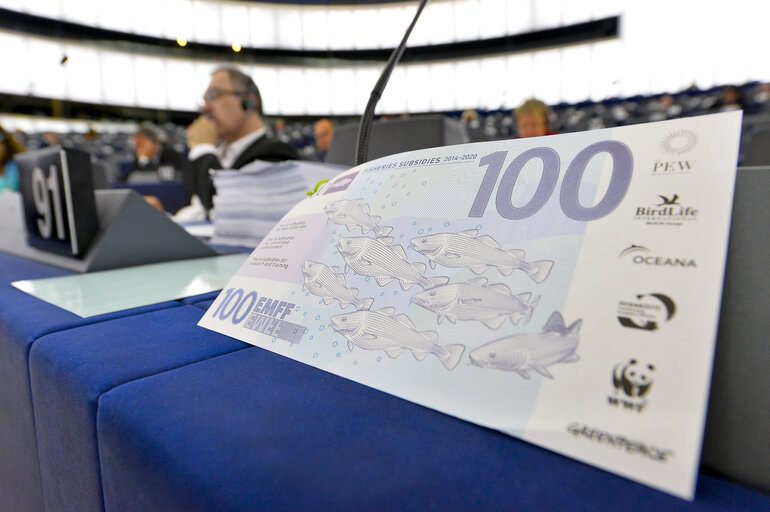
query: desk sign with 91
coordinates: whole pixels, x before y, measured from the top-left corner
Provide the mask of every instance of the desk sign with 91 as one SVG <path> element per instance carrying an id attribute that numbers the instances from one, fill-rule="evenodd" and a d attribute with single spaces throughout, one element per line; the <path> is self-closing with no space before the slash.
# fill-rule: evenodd
<path id="1" fill-rule="evenodd" d="M 29 245 L 47 251 L 75 257 L 82 257 L 98 229 L 98 224 L 90 159 L 89 155 L 84 152 L 55 146 L 37 151 L 28 152 L 16 156 L 20 177 L 20 186 Z"/>

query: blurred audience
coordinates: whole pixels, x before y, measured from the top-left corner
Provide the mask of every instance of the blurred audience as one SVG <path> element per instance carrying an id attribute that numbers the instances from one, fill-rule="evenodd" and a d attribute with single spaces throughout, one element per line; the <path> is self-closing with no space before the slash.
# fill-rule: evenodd
<path id="1" fill-rule="evenodd" d="M 17 191 L 19 190 L 19 175 L 17 166 L 13 159 L 16 154 L 24 152 L 25 148 L 8 132 L 0 126 L 0 191 L 7 189 Z"/>
<path id="2" fill-rule="evenodd" d="M 727 85 L 722 90 L 721 97 L 711 108 L 712 111 L 720 112 L 724 112 L 736 110 L 743 110 L 744 108 L 740 90 L 739 88 L 733 85 Z"/>
<path id="3" fill-rule="evenodd" d="M 165 143 L 165 135 L 156 127 L 150 124 L 142 124 L 133 139 L 134 145 L 135 159 L 133 165 L 122 179 L 127 180 L 132 171 L 158 171 L 162 180 L 172 180 L 174 175 L 174 170 L 181 170 L 185 161 L 181 154 Z"/>
<path id="4" fill-rule="evenodd" d="M 541 136 L 555 134 L 549 130 L 549 118 L 550 112 L 547 106 L 541 101 L 533 98 L 526 101 L 520 106 L 516 108 L 514 113 L 517 125 L 519 137 L 524 138 Z"/>
<path id="5" fill-rule="evenodd" d="M 318 153 L 319 161 L 325 161 L 326 154 L 328 150 L 332 140 L 335 128 L 334 123 L 330 120 L 325 118 L 317 121 L 314 125 L 314 135 L 315 143 Z"/>
<path id="6" fill-rule="evenodd" d="M 297 152 L 295 148 L 281 141 L 268 136 L 264 120 L 262 101 L 258 87 L 249 76 L 234 68 L 222 67 L 213 72 L 209 86 L 204 95 L 204 103 L 200 115 L 187 129 L 187 141 L 190 151 L 188 156 L 189 164 L 185 172 L 185 179 L 189 195 L 198 197 L 201 205 L 208 211 L 213 207 L 214 188 L 209 171 L 220 169 L 238 169 L 255 160 L 278 161 L 297 158 Z"/>

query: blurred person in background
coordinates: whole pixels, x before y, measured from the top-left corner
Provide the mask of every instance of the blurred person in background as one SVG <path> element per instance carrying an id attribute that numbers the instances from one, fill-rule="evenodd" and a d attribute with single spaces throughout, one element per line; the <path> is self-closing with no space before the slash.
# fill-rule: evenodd
<path id="1" fill-rule="evenodd" d="M 255 160 L 278 161 L 298 158 L 295 148 L 281 141 L 268 136 L 264 119 L 262 99 L 258 88 L 249 76 L 234 68 L 223 67 L 214 71 L 209 85 L 204 94 L 204 102 L 200 116 L 186 129 L 187 143 L 190 149 L 188 157 L 189 163 L 184 174 L 188 197 L 198 196 L 200 205 L 207 211 L 212 209 L 215 190 L 209 171 L 221 169 L 239 169 Z"/>
<path id="2" fill-rule="evenodd" d="M 711 110 L 717 112 L 726 112 L 736 110 L 743 110 L 744 108 L 740 90 L 739 88 L 733 85 L 727 85 L 722 90 L 720 99 L 711 107 Z"/>
<path id="3" fill-rule="evenodd" d="M 181 170 L 185 161 L 182 155 L 166 144 L 164 134 L 153 125 L 147 123 L 140 126 L 133 139 L 134 145 L 135 159 L 132 167 L 122 179 L 126 180 L 132 171 L 159 171 L 161 180 L 173 180 L 174 170 Z M 164 176 L 162 171 L 170 171 L 170 175 Z"/>
<path id="4" fill-rule="evenodd" d="M 555 132 L 551 132 L 548 127 L 549 123 L 548 119 L 550 114 L 548 107 L 541 101 L 533 98 L 526 101 L 514 111 L 518 132 L 520 138 L 534 137 L 555 134 Z"/>
<path id="5" fill-rule="evenodd" d="M 314 126 L 314 133 L 315 143 L 320 161 L 325 161 L 326 155 L 332 140 L 335 128 L 334 123 L 330 120 L 325 118 L 317 121 Z"/>
<path id="6" fill-rule="evenodd" d="M 13 159 L 16 154 L 24 152 L 25 148 L 9 133 L 0 126 L 0 191 L 7 189 L 15 191 L 19 191 L 19 175 L 17 166 Z"/>

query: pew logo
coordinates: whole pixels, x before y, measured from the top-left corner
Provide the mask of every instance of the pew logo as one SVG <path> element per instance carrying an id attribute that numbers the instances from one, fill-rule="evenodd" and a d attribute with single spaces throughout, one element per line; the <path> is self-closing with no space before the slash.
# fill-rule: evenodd
<path id="1" fill-rule="evenodd" d="M 623 410 L 641 413 L 646 408 L 648 403 L 646 398 L 652 387 L 656 368 L 654 364 L 641 362 L 633 358 L 616 363 L 612 368 L 612 384 L 614 389 L 613 393 L 607 396 L 609 406 Z"/>
<path id="2" fill-rule="evenodd" d="M 661 159 L 654 160 L 652 166 L 651 174 L 658 176 L 666 175 L 689 174 L 693 172 L 695 168 L 696 160 L 692 158 L 687 158 L 688 154 L 695 149 L 698 143 L 698 137 L 694 132 L 687 130 L 676 130 L 665 135 L 660 141 L 659 146 L 661 151 L 665 156 Z"/>
<path id="3" fill-rule="evenodd" d="M 648 204 L 635 206 L 633 220 L 639 222 L 643 222 L 647 225 L 660 226 L 681 226 L 698 220 L 699 213 L 699 209 L 691 205 L 681 202 L 681 198 L 678 193 L 664 193 L 657 194 L 655 199 L 651 200 Z"/>
<path id="4" fill-rule="evenodd" d="M 695 259 L 681 256 L 658 255 L 654 253 L 648 248 L 641 245 L 632 244 L 619 253 L 618 259 L 638 265 L 648 267 L 690 268 L 698 268 Z"/>
<path id="5" fill-rule="evenodd" d="M 677 311 L 676 303 L 668 296 L 661 293 L 652 293 L 650 294 L 638 294 L 632 299 L 619 301 L 617 315 L 618 320 L 623 327 L 642 330 L 651 332 L 656 330 L 673 319 Z"/>

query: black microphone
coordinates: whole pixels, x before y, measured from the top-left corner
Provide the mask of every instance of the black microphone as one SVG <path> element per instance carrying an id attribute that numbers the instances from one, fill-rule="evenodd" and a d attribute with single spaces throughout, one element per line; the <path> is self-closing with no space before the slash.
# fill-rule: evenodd
<path id="1" fill-rule="evenodd" d="M 370 94 L 370 98 L 362 116 L 359 126 L 356 153 L 356 165 L 360 165 L 367 160 L 369 141 L 371 133 L 371 125 L 375 108 L 386 86 L 392 72 L 402 55 L 411 32 L 428 0 L 421 0 L 416 13 L 401 42 L 393 51 L 381 75 Z"/>

